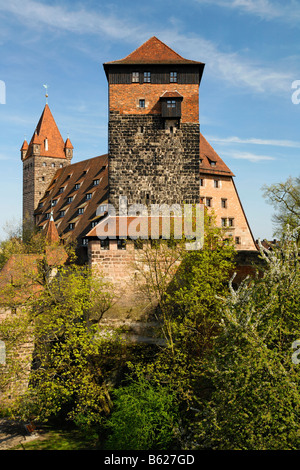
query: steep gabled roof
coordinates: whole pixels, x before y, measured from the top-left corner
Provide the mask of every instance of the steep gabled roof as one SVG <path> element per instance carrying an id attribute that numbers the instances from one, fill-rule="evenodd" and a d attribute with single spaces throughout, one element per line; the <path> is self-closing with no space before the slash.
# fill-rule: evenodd
<path id="1" fill-rule="evenodd" d="M 34 211 L 37 218 L 37 225 L 41 228 L 46 229 L 48 225 L 47 215 L 53 213 L 53 217 L 59 236 L 61 240 L 75 241 L 77 239 L 84 238 L 86 233 L 91 229 L 91 223 L 95 220 L 100 220 L 100 215 L 97 215 L 97 210 L 100 205 L 107 203 L 108 193 L 108 159 L 107 154 L 72 164 L 58 170 L 49 185 L 44 196 L 40 201 L 40 206 Z M 74 229 L 70 230 L 69 226 L 70 222 L 74 224 Z M 99 180 L 98 185 L 94 184 L 95 180 Z M 78 213 L 79 208 L 83 210 L 81 214 Z M 75 184 L 79 185 L 77 190 Z"/>
<path id="2" fill-rule="evenodd" d="M 158 37 L 153 36 L 130 54 L 124 58 L 116 61 L 108 62 L 103 65 L 120 64 L 203 64 L 200 62 L 186 59 L 181 56 L 157 38 Z"/>
<path id="3" fill-rule="evenodd" d="M 32 153 L 32 146 L 35 142 L 41 145 L 40 155 L 45 157 L 66 158 L 65 151 L 65 144 L 55 121 L 48 105 L 46 104 L 43 111 L 38 123 L 35 131 L 29 144 L 25 159 L 29 157 Z M 45 141 L 47 138 L 48 150 L 46 150 L 45 145 Z M 68 146 L 70 147 L 71 142 L 68 142 Z"/>
<path id="4" fill-rule="evenodd" d="M 204 137 L 200 132 L 200 174 L 217 174 L 227 176 L 235 176 L 232 172 Z"/>

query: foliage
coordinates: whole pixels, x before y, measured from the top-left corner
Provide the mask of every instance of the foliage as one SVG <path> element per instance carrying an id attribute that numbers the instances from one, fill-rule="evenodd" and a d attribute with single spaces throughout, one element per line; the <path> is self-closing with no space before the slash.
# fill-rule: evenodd
<path id="1" fill-rule="evenodd" d="M 107 423 L 107 427 L 110 433 L 105 445 L 105 449 L 122 450 L 158 450 L 171 449 L 177 445 L 179 412 L 176 395 L 169 387 L 149 382 L 146 377 L 139 375 L 138 378 L 127 385 L 115 389 L 113 394 L 114 400 L 114 407 Z"/>
<path id="2" fill-rule="evenodd" d="M 263 186 L 264 196 L 270 204 L 274 206 L 276 210 L 275 214 L 273 215 L 273 219 L 275 226 L 275 235 L 281 236 L 284 232 L 285 228 L 289 226 L 294 229 L 300 226 L 300 177 L 289 177 L 286 181 L 268 186 L 267 185 Z M 300 232 L 295 232 L 298 243 L 300 240 Z"/>
<path id="3" fill-rule="evenodd" d="M 98 325 L 99 320 L 110 304 L 110 297 L 107 293 L 107 286 L 99 279 L 92 279 L 88 269 L 74 266 L 61 268 L 58 275 L 50 283 L 46 284 L 44 290 L 39 297 L 32 302 L 29 313 L 35 341 L 33 364 L 28 391 L 21 399 L 20 406 L 18 411 L 21 416 L 28 419 L 33 417 L 38 420 L 46 421 L 50 418 L 59 416 L 73 421 L 81 427 L 99 423 L 103 414 L 108 413 L 110 406 L 110 399 L 101 367 L 106 358 L 112 356 L 112 350 L 118 348 L 118 342 L 110 342 L 100 334 L 101 330 Z M 118 352 L 114 351 L 116 358 Z"/>
<path id="4" fill-rule="evenodd" d="M 222 330 L 216 341 L 212 354 L 207 356 L 202 368 L 202 378 L 210 390 L 209 398 L 198 396 L 198 406 L 199 412 L 192 433 L 198 448 L 263 450 L 280 449 L 299 449 L 299 415 L 300 411 L 299 372 L 292 362 L 291 349 L 292 342 L 299 337 L 299 322 L 300 318 L 299 301 L 300 293 L 299 255 L 293 232 L 286 232 L 279 247 L 269 251 L 261 248 L 261 255 L 267 262 L 263 275 L 253 280 L 248 280 L 241 284 L 237 291 L 231 290 L 231 295 L 224 301 Z"/>

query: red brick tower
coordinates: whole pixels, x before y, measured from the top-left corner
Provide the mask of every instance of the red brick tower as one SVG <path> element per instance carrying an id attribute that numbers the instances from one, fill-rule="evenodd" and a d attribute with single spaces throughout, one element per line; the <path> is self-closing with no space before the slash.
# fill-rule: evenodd
<path id="1" fill-rule="evenodd" d="M 153 37 L 123 59 L 104 64 L 109 87 L 109 201 L 117 210 L 119 196 L 126 196 L 129 204 L 175 204 L 199 202 L 200 187 L 199 148 L 200 135 L 199 122 L 199 87 L 204 67 L 203 63 L 185 59 L 155 37 Z"/>

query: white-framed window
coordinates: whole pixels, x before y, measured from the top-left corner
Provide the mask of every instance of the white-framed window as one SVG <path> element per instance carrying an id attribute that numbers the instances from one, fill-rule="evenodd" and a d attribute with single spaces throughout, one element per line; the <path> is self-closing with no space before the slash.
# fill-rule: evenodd
<path id="1" fill-rule="evenodd" d="M 144 83 L 150 83 L 151 81 L 151 73 L 149 72 L 144 72 Z"/>
<path id="2" fill-rule="evenodd" d="M 139 83 L 139 72 L 132 72 L 132 83 Z"/>
<path id="3" fill-rule="evenodd" d="M 175 71 L 171 72 L 170 73 L 170 83 L 176 83 L 177 81 L 177 72 Z"/>
<path id="4" fill-rule="evenodd" d="M 139 99 L 139 107 L 141 108 L 145 108 L 145 99 Z"/>

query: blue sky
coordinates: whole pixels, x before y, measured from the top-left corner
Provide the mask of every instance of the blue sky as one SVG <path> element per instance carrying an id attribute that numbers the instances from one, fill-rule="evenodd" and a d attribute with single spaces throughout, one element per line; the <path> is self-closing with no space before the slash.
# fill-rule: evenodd
<path id="1" fill-rule="evenodd" d="M 291 96 L 298 91 L 292 88 L 293 82 L 300 79 L 300 0 L 238 0 L 145 0 L 85 1 L 0 0 L 0 239 L 6 236 L 2 228 L 6 223 L 20 223 L 22 210 L 22 167 L 20 157 L 20 149 L 25 136 L 30 140 L 45 104 L 45 90 L 42 84 L 48 84 L 49 105 L 64 139 L 69 135 L 74 147 L 74 162 L 107 153 L 108 96 L 107 83 L 102 64 L 107 61 L 123 58 L 152 36 L 156 36 L 185 58 L 202 61 L 206 64 L 200 90 L 200 120 L 202 133 L 236 175 L 235 182 L 249 222 L 255 238 L 273 238 L 272 216 L 273 210 L 264 200 L 261 189 L 262 185 L 275 183 L 299 174 L 300 160 L 300 105 Z M 4 83 L 6 94 L 4 104 L 3 93 Z"/>

